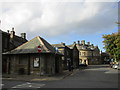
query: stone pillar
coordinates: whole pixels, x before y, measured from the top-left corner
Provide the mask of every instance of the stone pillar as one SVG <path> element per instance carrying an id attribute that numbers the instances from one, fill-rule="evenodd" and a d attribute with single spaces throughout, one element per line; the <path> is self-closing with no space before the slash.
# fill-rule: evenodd
<path id="1" fill-rule="evenodd" d="M 81 43 L 83 45 L 85 45 L 85 40 L 82 40 Z"/>

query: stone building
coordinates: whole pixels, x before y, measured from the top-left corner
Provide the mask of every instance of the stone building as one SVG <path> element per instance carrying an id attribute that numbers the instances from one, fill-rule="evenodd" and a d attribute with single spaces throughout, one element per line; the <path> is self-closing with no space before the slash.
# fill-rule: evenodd
<path id="1" fill-rule="evenodd" d="M 71 45 L 67 45 L 72 51 L 72 62 L 73 68 L 78 68 L 79 66 L 79 50 L 78 50 L 75 42 Z"/>
<path id="2" fill-rule="evenodd" d="M 9 30 L 6 32 L 2 31 L 2 52 L 7 52 L 7 51 L 15 49 L 15 48 L 24 43 L 27 42 L 26 35 L 26 33 L 21 33 L 21 36 L 19 36 L 15 35 L 15 31 L 13 27 L 11 32 L 10 30 L 9 32 Z"/>
<path id="3" fill-rule="evenodd" d="M 12 27 L 12 31 L 7 30 L 9 31 L 7 32 L 5 32 L 1 30 L 0 29 L 1 33 L 2 38 L 1 36 L 2 41 L 1 39 L 2 43 L 1 42 L 2 46 L 1 44 L 2 48 L 2 53 L 12 50 L 26 42 L 27 42 L 26 35 L 26 33 L 21 33 L 21 36 L 19 36 L 15 35 L 14 27 L 13 29 Z M 7 60 L 6 56 L 2 55 L 2 73 L 7 73 L 7 68 L 9 68 L 7 64 L 9 64 L 9 62 L 7 62 Z"/>
<path id="4" fill-rule="evenodd" d="M 86 45 L 85 40 L 80 41 L 82 42 L 78 41 L 76 44 L 77 48 L 79 51 L 79 64 L 82 64 L 80 63 L 89 65 L 92 64 L 100 64 L 101 62 L 100 55 L 100 51 L 98 47 L 99 46 L 94 46 L 93 44 L 89 44 L 91 43 L 89 42 L 88 41 Z"/>
<path id="5" fill-rule="evenodd" d="M 58 44 L 52 44 L 53 47 L 57 49 L 56 50 L 60 53 L 63 54 L 62 59 L 62 68 L 65 70 L 70 69 L 72 64 L 72 50 L 68 47 L 64 44 L 66 43 L 62 43 Z"/>
<path id="6" fill-rule="evenodd" d="M 45 40 L 41 37 L 38 36 L 31 40 L 27 42 L 16 48 L 15 49 L 5 53 L 3 53 L 7 58 L 7 59 L 10 63 L 8 64 L 9 70 L 8 68 L 8 72 L 10 72 L 10 74 L 19 74 L 36 75 L 52 75 L 56 73 L 60 73 L 62 72 L 61 65 L 61 57 L 62 55 L 58 53 L 56 53 L 55 49 Z"/>

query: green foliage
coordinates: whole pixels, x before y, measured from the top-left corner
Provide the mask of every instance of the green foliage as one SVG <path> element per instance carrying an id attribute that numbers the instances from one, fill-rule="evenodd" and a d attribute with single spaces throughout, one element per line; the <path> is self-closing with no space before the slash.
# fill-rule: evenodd
<path id="1" fill-rule="evenodd" d="M 104 41 L 103 42 L 105 46 L 104 48 L 106 49 L 106 53 L 107 52 L 110 54 L 111 58 L 116 59 L 118 61 L 120 61 L 120 33 L 112 33 L 114 34 L 103 35 Z"/>
<path id="2" fill-rule="evenodd" d="M 119 25 L 117 26 L 120 26 L 120 22 L 115 22 Z"/>

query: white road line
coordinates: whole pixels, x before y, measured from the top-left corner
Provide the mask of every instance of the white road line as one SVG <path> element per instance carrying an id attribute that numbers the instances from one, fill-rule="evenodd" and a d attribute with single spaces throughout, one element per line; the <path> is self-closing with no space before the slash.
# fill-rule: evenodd
<path id="1" fill-rule="evenodd" d="M 18 88 L 16 87 L 11 87 L 14 88 Z"/>
<path id="2" fill-rule="evenodd" d="M 29 85 L 29 87 L 32 87 L 32 85 Z"/>
<path id="3" fill-rule="evenodd" d="M 23 86 L 21 85 L 16 85 L 19 86 Z"/>
<path id="4" fill-rule="evenodd" d="M 29 82 L 27 82 L 27 84 L 32 84 Z"/>
<path id="5" fill-rule="evenodd" d="M 40 88 L 46 84 L 33 83 L 27 82 L 26 83 L 18 85 L 17 85 L 11 88 Z"/>

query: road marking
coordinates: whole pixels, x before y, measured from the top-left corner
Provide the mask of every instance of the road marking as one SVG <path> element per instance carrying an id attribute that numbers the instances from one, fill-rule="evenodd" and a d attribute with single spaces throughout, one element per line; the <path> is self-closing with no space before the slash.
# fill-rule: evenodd
<path id="1" fill-rule="evenodd" d="M 17 85 L 11 88 L 40 88 L 44 86 L 46 84 L 34 83 L 26 82 L 26 83 L 18 85 Z"/>
<path id="2" fill-rule="evenodd" d="M 14 88 L 18 88 L 16 87 L 11 87 Z"/>
<path id="3" fill-rule="evenodd" d="M 29 82 L 27 82 L 27 84 L 32 84 Z"/>
<path id="4" fill-rule="evenodd" d="M 33 79 L 30 81 L 43 81 L 48 80 L 50 79 Z"/>
<path id="5" fill-rule="evenodd" d="M 23 86 L 21 85 L 16 85 L 19 86 Z"/>
<path id="6" fill-rule="evenodd" d="M 116 74 L 117 73 L 118 75 L 118 71 L 113 70 L 110 70 L 105 72 L 107 75 L 107 73 Z"/>
<path id="7" fill-rule="evenodd" d="M 29 87 L 32 87 L 32 85 L 29 85 Z"/>

